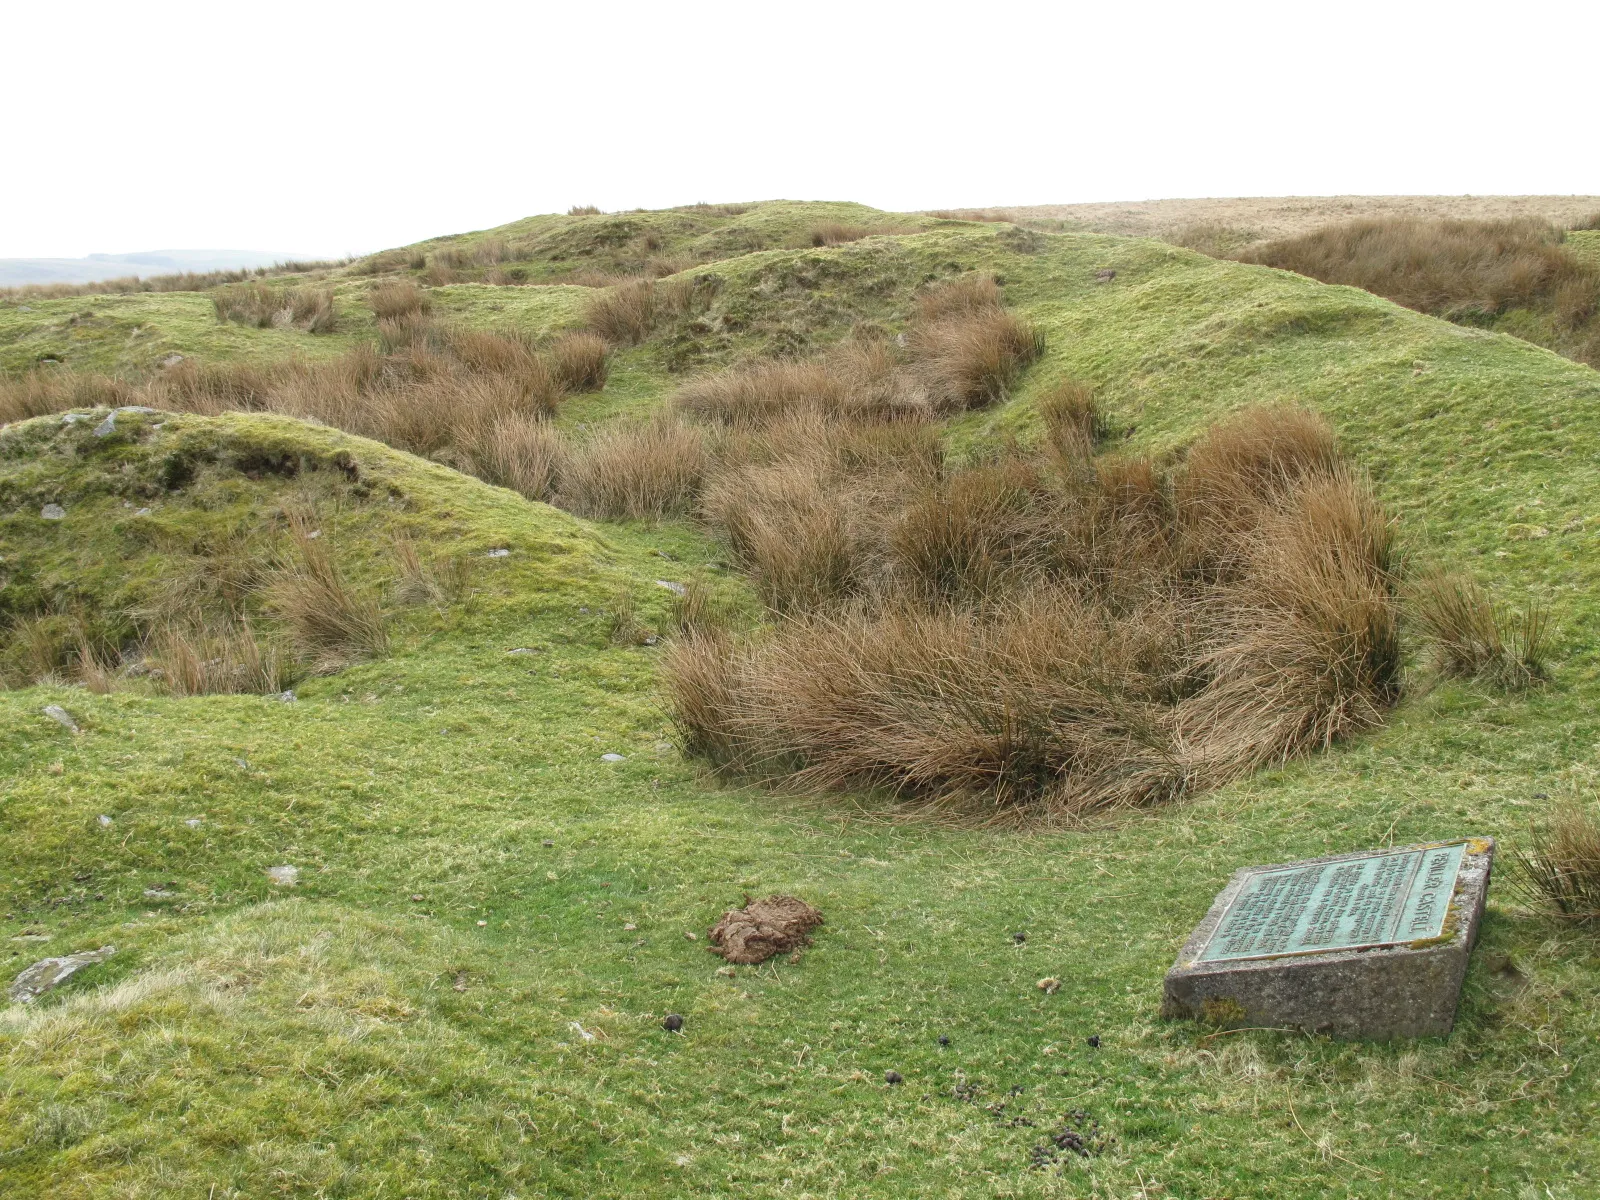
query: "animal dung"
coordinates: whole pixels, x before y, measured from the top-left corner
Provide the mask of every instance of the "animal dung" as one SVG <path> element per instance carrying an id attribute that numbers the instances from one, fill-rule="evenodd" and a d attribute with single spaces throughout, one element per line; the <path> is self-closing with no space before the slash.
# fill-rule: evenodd
<path id="1" fill-rule="evenodd" d="M 746 896 L 743 908 L 726 910 L 708 935 L 712 951 L 720 954 L 731 963 L 758 964 L 777 954 L 791 952 L 809 944 L 811 930 L 825 922 L 822 914 L 810 905 L 792 896 L 773 895 L 753 902 Z"/>

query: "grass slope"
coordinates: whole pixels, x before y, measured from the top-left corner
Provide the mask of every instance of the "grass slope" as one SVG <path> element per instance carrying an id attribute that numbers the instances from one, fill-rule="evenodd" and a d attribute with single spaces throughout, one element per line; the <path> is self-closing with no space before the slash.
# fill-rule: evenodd
<path id="1" fill-rule="evenodd" d="M 946 224 L 927 234 L 817 250 L 771 250 L 722 264 L 716 321 L 623 354 L 615 383 L 567 423 L 648 406 L 669 387 L 662 344 L 687 332 L 714 362 L 787 327 L 822 342 L 847 318 L 898 321 L 918 281 L 957 268 L 994 268 L 1051 346 L 1018 398 L 951 429 L 958 451 L 1035 431 L 1030 397 L 1068 373 L 1092 379 L 1130 446 L 1167 448 L 1245 401 L 1300 398 L 1326 412 L 1400 518 L 1409 554 L 1466 564 L 1503 594 L 1554 601 L 1562 638 L 1555 684 L 1522 700 L 1452 685 L 1412 695 L 1385 729 L 1354 744 L 1175 807 L 1052 836 L 894 822 L 873 799 L 821 801 L 711 786 L 671 749 L 648 647 L 609 647 L 603 610 L 620 584 L 660 623 L 665 589 L 718 555 L 691 528 L 588 525 L 413 459 L 319 429 L 401 486 L 442 547 L 512 545 L 468 607 L 408 617 L 391 656 L 306 685 L 295 705 L 242 696 L 177 701 L 42 688 L 0 694 L 0 904 L 7 922 L 10 962 L 109 942 L 119 953 L 32 1009 L 0 1015 L 0 1192 L 67 1195 L 739 1195 L 1583 1197 L 1596 1174 L 1598 949 L 1593 935 L 1519 910 L 1497 885 L 1452 1038 L 1373 1047 L 1269 1031 L 1218 1033 L 1155 1019 L 1162 971 L 1219 886 L 1238 865 L 1468 833 L 1515 834 L 1551 795 L 1593 789 L 1596 469 L 1597 373 L 1506 336 L 1459 329 L 1358 292 L 1146 242 Z M 829 919 L 803 960 L 717 974 L 703 931 L 742 891 L 800 893 Z M 25 510 L 9 518 L 6 552 L 118 554 L 116 514 L 63 494 L 69 521 L 47 529 Z M 1078 1109 L 1116 1139 L 1104 1153 L 1032 1170 L 1029 1152 Z M 302 867 L 295 891 L 272 888 L 263 871 L 282 862 Z M 53 701 L 78 715 L 77 737 L 40 714 Z M 250 503 L 267 512 L 287 485 L 265 478 Z M 687 1016 L 681 1037 L 659 1028 L 668 1010 Z M 261 418 L 219 417 L 215 436 Z"/>

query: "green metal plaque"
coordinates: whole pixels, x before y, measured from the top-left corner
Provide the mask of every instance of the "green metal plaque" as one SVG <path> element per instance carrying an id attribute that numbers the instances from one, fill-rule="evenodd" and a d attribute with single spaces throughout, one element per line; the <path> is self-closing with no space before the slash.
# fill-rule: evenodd
<path id="1" fill-rule="evenodd" d="M 1210 962 L 1368 948 L 1439 937 L 1466 848 L 1465 842 L 1252 872 L 1228 906 L 1198 961 Z"/>

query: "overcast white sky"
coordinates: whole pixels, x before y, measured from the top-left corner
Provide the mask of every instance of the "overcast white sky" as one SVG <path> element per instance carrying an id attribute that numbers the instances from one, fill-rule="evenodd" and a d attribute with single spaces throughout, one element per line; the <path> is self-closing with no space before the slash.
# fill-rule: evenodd
<path id="1" fill-rule="evenodd" d="M 903 4 L 710 2 L 350 3 L 347 2 L 10 4 L 3 19 L 7 148 L 0 180 L 0 256 L 65 256 L 171 247 L 230 247 L 326 254 L 361 252 L 592 202 L 606 209 L 769 198 L 852 199 L 890 209 L 1204 196 L 1436 193 L 1600 193 L 1595 117 L 1600 3 L 1338 2 Z"/>

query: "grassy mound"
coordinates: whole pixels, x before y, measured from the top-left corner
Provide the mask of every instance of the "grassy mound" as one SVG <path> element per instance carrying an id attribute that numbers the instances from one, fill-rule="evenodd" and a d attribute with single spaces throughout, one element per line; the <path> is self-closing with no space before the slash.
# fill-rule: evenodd
<path id="1" fill-rule="evenodd" d="M 159 483 L 157 441 L 225 447 L 179 494 L 149 497 L 198 529 L 232 510 L 294 542 L 276 513 L 303 487 L 319 492 L 352 587 L 371 589 L 390 620 L 388 652 L 303 681 L 293 704 L 251 695 L 184 697 L 49 684 L 0 693 L 0 897 L 11 963 L 108 943 L 116 955 L 0 1025 L 0 1177 L 9 1190 L 68 1185 L 79 1194 L 574 1194 L 1339 1195 L 1584 1194 L 1596 1171 L 1592 936 L 1495 888 L 1452 1038 L 1383 1047 L 1156 1021 L 1161 971 L 1230 872 L 1241 865 L 1472 833 L 1516 835 L 1558 799 L 1594 790 L 1595 666 L 1600 375 L 1521 340 L 1435 320 L 1360 291 L 1147 242 L 940 221 L 922 233 L 812 245 L 798 205 L 779 245 L 694 268 L 722 285 L 613 355 L 604 390 L 564 397 L 550 425 L 574 455 L 656 413 L 673 393 L 758 349 L 843 354 L 855 323 L 895 346 L 927 282 L 981 272 L 999 276 L 1008 308 L 1043 334 L 1044 354 L 997 399 L 923 425 L 952 473 L 1046 445 L 1064 387 L 1092 389 L 1111 454 L 1165 460 L 1237 409 L 1286 401 L 1320 412 L 1399 524 L 1404 558 L 1464 569 L 1500 603 L 1547 602 L 1557 619 L 1548 684 L 1512 695 L 1471 679 L 1412 686 L 1383 728 L 1184 802 L 1059 835 L 899 821 L 867 795 L 820 799 L 711 785 L 672 747 L 651 636 L 693 615 L 660 580 L 755 616 L 754 590 L 727 577 L 712 532 L 684 518 L 592 524 L 376 443 L 269 413 L 129 418 L 138 444 L 78 452 L 91 429 L 47 417 L 17 427 L 37 448 L 6 464 L 5 564 L 18 538 L 32 577 L 81 588 L 112 611 L 175 561 L 131 538 L 120 481 Z M 826 917 L 801 962 L 730 968 L 705 954 L 705 930 L 743 894 L 795 894 Z M 466 282 L 426 288 L 466 328 L 519 327 L 540 348 L 606 290 Z M 394 528 L 406 525 L 422 562 L 467 552 L 479 571 L 465 601 L 398 604 Z M 291 479 L 229 466 L 239 437 L 321 457 Z M 214 325 L 241 339 L 356 338 L 338 333 Z M 343 451 L 374 489 L 362 498 L 331 457 Z M 384 274 L 346 278 L 378 334 L 367 292 Z M 730 413 L 747 393 L 733 387 L 701 398 Z M 79 735 L 41 714 L 48 703 L 72 712 Z M 292 891 L 266 876 L 278 864 L 300 868 Z"/>

